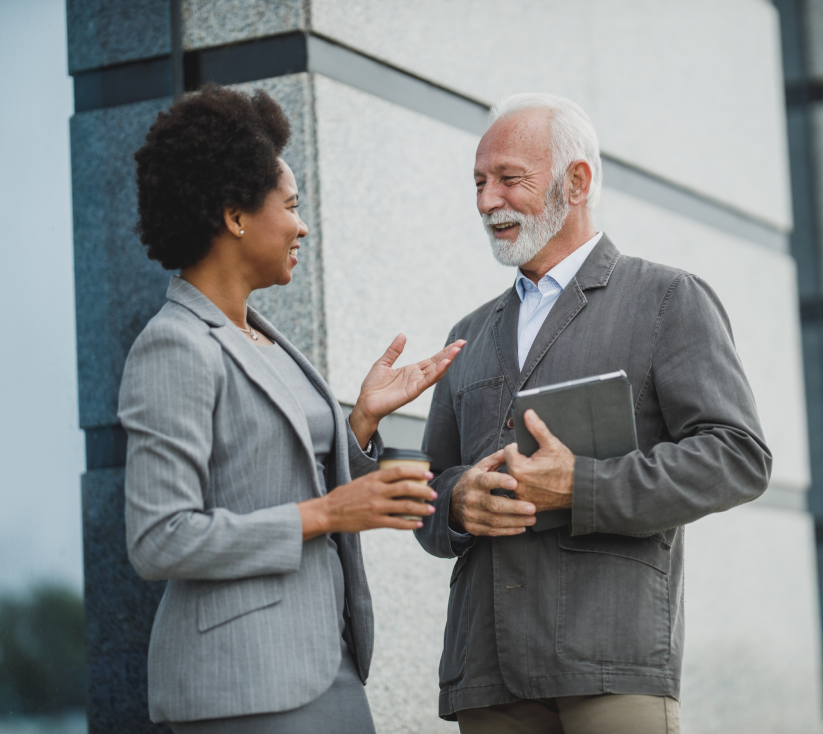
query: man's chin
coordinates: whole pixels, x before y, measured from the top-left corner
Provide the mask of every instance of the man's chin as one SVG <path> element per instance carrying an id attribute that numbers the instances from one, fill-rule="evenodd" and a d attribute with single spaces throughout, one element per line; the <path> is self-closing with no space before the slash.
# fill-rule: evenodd
<path id="1" fill-rule="evenodd" d="M 503 241 L 496 238 L 491 240 L 491 246 L 493 254 L 499 264 L 509 267 L 523 267 L 533 261 L 542 251 L 543 247 L 537 248 L 530 247 L 525 243 Z"/>
<path id="2" fill-rule="evenodd" d="M 503 244 L 498 240 L 492 241 L 492 250 L 495 260 L 500 264 L 507 267 L 518 267 L 523 255 L 517 251 L 516 243 L 507 243 Z"/>

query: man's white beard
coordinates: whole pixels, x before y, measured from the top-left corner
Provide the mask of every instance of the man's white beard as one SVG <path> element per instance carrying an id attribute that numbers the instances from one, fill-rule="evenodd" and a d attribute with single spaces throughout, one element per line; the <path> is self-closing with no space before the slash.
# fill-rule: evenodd
<path id="1" fill-rule="evenodd" d="M 561 229 L 570 210 L 570 206 L 563 190 L 564 176 L 558 176 L 546 192 L 544 209 L 539 215 L 527 215 L 511 209 L 499 210 L 489 214 L 482 214 L 482 219 L 488 234 L 493 254 L 497 261 L 504 266 L 521 266 L 532 260 Z M 505 239 L 496 237 L 492 224 L 517 223 L 520 227 L 517 240 L 513 243 Z"/>

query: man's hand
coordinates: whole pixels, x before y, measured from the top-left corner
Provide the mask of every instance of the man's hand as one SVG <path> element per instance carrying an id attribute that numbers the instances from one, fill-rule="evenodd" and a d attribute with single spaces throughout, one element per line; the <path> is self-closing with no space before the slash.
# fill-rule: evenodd
<path id="1" fill-rule="evenodd" d="M 450 505 L 450 520 L 460 524 L 469 533 L 476 536 L 504 536 L 521 534 L 536 521 L 534 516 L 536 509 L 534 504 L 489 494 L 494 489 L 516 490 L 517 483 L 512 477 L 495 471 L 504 463 L 502 450 L 486 458 L 464 473 L 452 490 Z"/>
<path id="2" fill-rule="evenodd" d="M 533 410 L 528 410 L 524 415 L 525 425 L 538 442 L 539 448 L 530 458 L 520 454 L 515 443 L 509 444 L 503 451 L 509 473 L 516 479 L 515 495 L 518 499 L 531 502 L 536 506 L 538 512 L 549 510 L 572 508 L 572 502 L 575 458 L 571 451 L 552 434 L 546 425 Z"/>

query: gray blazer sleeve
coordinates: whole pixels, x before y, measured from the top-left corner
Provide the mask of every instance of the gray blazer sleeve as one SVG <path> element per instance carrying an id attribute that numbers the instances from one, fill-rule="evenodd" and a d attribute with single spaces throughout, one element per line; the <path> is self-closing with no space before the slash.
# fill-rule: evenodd
<path id="1" fill-rule="evenodd" d="M 598 532 L 631 535 L 650 535 L 754 499 L 767 489 L 772 459 L 762 435 L 753 395 L 736 351 L 728 318 L 714 291 L 696 276 L 681 275 L 672 284 L 660 310 L 656 337 L 648 373 L 637 401 L 657 399 L 662 417 L 660 428 L 661 441 L 645 456 L 639 450 L 619 459 L 599 460 L 576 457 L 572 517 L 572 535 Z"/>
<path id="2" fill-rule="evenodd" d="M 454 558 L 457 554 L 451 544 L 448 521 L 452 489 L 469 467 L 461 464 L 460 440 L 459 431 L 451 397 L 450 369 L 435 387 L 423 441 L 423 451 L 432 457 L 431 469 L 436 478 L 429 483 L 439 495 L 434 502 L 436 512 L 426 520 L 422 528 L 414 531 L 419 542 L 426 551 L 437 557 Z M 464 555 L 473 546 L 476 539 L 472 536 L 460 549 L 460 555 Z M 446 344 L 452 343 L 455 339 L 454 330 L 448 337 Z"/>
<path id="3" fill-rule="evenodd" d="M 361 448 L 351 428 L 348 417 L 346 419 L 346 428 L 348 439 L 348 444 L 349 466 L 352 480 L 379 469 L 379 465 L 378 458 L 383 449 L 384 445 L 382 438 L 377 430 L 372 437 L 372 450 L 371 454 L 366 454 Z"/>
<path id="4" fill-rule="evenodd" d="M 203 498 L 209 485 L 213 435 L 213 413 L 226 379 L 220 346 L 203 330 L 192 330 L 187 324 L 153 322 L 138 338 L 127 360 L 121 387 L 119 417 L 129 436 L 126 475 L 126 524 L 129 559 L 144 579 L 233 579 L 268 574 L 293 572 L 300 567 L 303 546 L 301 517 L 294 502 L 240 514 L 218 507 L 207 509 Z"/>

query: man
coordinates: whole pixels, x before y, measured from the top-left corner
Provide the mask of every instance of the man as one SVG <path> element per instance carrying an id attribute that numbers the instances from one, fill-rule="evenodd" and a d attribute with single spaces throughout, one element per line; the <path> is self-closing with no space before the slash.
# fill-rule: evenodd
<path id="1" fill-rule="evenodd" d="M 492 111 L 492 124 L 478 145 L 476 160 L 477 205 L 499 263 L 518 266 L 514 287 L 458 322 L 446 341 L 468 341 L 434 394 L 423 447 L 432 457 L 438 511 L 416 535 L 425 549 L 438 557 L 455 558 L 440 675 L 440 716 L 460 723 L 460 732 L 563 732 L 567 734 L 659 734 L 679 731 L 679 687 L 684 641 L 683 588 L 683 524 L 756 498 L 767 486 L 772 459 L 762 437 L 754 400 L 735 349 L 728 317 L 714 292 L 697 276 L 621 254 L 605 234 L 596 232 L 591 215 L 602 185 L 597 134 L 584 112 L 574 102 L 548 95 L 511 96 Z M 513 442 L 512 399 L 518 390 L 624 369 L 633 388 L 639 450 L 620 458 L 601 461 L 573 456 L 532 411 L 525 423 L 541 447 L 531 458 L 521 455 Z M 551 528 L 537 533 L 531 529 L 539 512 L 550 512 Z"/>

